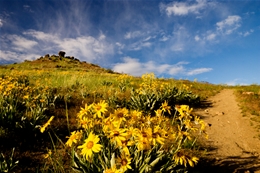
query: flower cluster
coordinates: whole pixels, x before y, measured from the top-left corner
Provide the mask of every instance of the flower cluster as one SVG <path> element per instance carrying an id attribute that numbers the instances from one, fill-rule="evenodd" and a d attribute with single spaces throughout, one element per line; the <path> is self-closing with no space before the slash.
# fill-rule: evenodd
<path id="1" fill-rule="evenodd" d="M 74 161 L 79 160 L 77 169 L 86 169 L 86 165 L 88 165 L 90 173 L 96 165 L 98 171 L 111 172 L 119 172 L 136 171 L 143 172 L 146 170 L 164 170 L 176 167 L 177 165 L 192 166 L 198 162 L 198 157 L 194 155 L 191 148 L 187 148 L 187 143 L 194 144 L 198 136 L 202 134 L 206 134 L 205 129 L 205 123 L 196 116 L 192 115 L 192 109 L 186 105 L 176 106 L 173 118 L 168 118 L 163 114 L 171 114 L 173 110 L 166 101 L 161 105 L 160 109 L 155 111 L 155 116 L 145 115 L 140 111 L 134 110 L 129 110 L 125 108 L 118 108 L 111 113 L 107 113 L 108 105 L 105 101 L 88 105 L 81 109 L 77 116 L 79 124 L 79 130 L 73 131 L 66 144 L 68 147 L 72 147 L 76 149 L 75 157 Z M 81 162 L 86 162 L 85 166 L 79 166 Z M 78 150 L 81 156 L 76 155 Z M 168 162 L 161 163 L 166 160 Z"/>
<path id="2" fill-rule="evenodd" d="M 28 77 L 23 75 L 19 76 L 5 76 L 3 75 L 0 79 L 0 109 L 1 113 L 0 120 L 0 126 L 10 129 L 10 130 L 18 128 L 22 128 L 26 129 L 31 130 L 37 129 L 40 124 L 48 118 L 45 115 L 45 111 L 49 108 L 51 104 L 54 104 L 55 96 L 51 94 L 51 90 L 46 86 L 40 86 L 30 85 Z"/>

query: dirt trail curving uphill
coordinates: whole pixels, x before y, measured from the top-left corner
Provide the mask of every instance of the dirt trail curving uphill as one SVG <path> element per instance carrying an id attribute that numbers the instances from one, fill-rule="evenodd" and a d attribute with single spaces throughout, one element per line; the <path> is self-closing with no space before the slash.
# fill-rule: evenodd
<path id="1" fill-rule="evenodd" d="M 206 157 L 206 161 L 202 161 L 194 172 L 198 172 L 225 173 L 260 173 L 260 141 L 257 137 L 256 131 L 250 124 L 250 120 L 246 117 L 242 117 L 239 107 L 232 89 L 225 89 L 218 94 L 208 100 L 208 105 L 206 108 L 197 110 L 195 114 L 199 114 L 203 118 L 205 122 L 209 124 L 208 131 L 209 138 L 206 142 L 205 146 L 206 145 L 209 151 Z"/>

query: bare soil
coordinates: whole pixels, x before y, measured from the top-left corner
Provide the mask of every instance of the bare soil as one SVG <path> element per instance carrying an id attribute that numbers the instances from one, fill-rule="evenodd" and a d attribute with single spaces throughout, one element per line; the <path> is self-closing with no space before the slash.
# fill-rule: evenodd
<path id="1" fill-rule="evenodd" d="M 200 115 L 208 125 L 207 131 L 210 138 L 203 144 L 208 151 L 206 155 L 202 160 L 192 172 L 197 172 L 204 173 L 202 172 L 221 173 L 260 173 L 260 142 L 259 137 L 256 131 L 252 125 L 250 121 L 249 117 L 242 117 L 241 111 L 239 107 L 232 89 L 225 89 L 216 95 L 208 99 L 205 103 L 205 107 L 197 110 L 196 114 Z"/>

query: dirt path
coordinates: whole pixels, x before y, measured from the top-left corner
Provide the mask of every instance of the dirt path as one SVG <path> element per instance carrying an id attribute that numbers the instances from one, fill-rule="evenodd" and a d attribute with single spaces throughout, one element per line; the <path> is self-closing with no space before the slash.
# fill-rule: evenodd
<path id="1" fill-rule="evenodd" d="M 194 172 L 200 172 L 239 173 L 252 173 L 250 172 L 260 173 L 260 141 L 258 137 L 255 129 L 250 125 L 250 121 L 247 117 L 242 117 L 239 107 L 232 89 L 225 89 L 215 96 L 210 98 L 208 101 L 209 104 L 207 108 L 198 110 L 196 113 L 200 115 L 209 125 L 208 130 L 209 138 L 205 145 L 206 145 L 209 151 L 206 157 L 206 161 L 198 165 L 198 170 Z"/>

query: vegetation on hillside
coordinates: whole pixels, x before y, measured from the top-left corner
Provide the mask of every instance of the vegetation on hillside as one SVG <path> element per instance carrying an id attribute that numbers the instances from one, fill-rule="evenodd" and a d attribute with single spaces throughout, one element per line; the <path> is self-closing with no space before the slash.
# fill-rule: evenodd
<path id="1" fill-rule="evenodd" d="M 141 77 L 137 77 L 116 73 L 111 70 L 102 68 L 97 65 L 79 61 L 73 57 L 51 56 L 47 55 L 34 61 L 26 61 L 22 63 L 0 66 L 0 93 L 0 141 L 5 141 L 0 143 L 0 172 L 8 172 L 12 170 L 16 172 L 63 172 L 77 170 L 84 172 L 165 172 L 184 171 L 198 162 L 201 155 L 200 147 L 197 143 L 198 138 L 207 137 L 206 126 L 203 121 L 192 112 L 193 108 L 200 107 L 207 98 L 217 93 L 227 86 L 209 84 L 204 82 L 158 78 L 153 74 L 145 74 Z M 255 95 L 259 96 L 259 89 Z M 238 93 L 243 92 L 238 89 Z"/>

